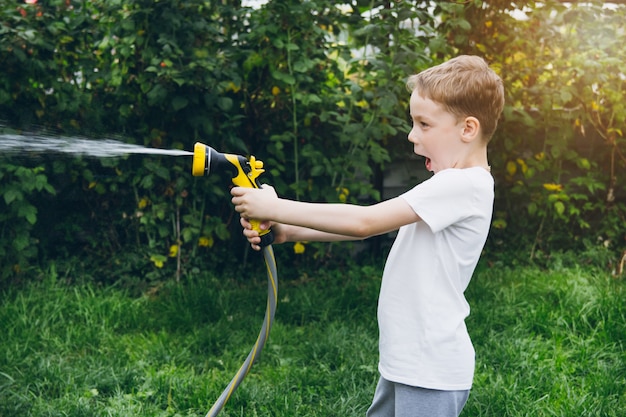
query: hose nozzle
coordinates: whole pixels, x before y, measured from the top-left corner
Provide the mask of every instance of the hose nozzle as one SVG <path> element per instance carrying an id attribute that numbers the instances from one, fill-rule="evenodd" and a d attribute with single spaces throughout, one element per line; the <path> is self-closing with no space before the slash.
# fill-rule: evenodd
<path id="1" fill-rule="evenodd" d="M 224 172 L 229 173 L 232 184 L 237 186 L 251 188 L 261 188 L 257 178 L 265 171 L 263 168 L 263 162 L 252 156 L 248 159 L 242 156 L 217 152 L 216 150 L 204 144 L 197 142 L 194 146 L 194 151 L 192 169 L 192 176 L 207 176 L 213 171 L 219 173 Z M 250 220 L 253 229 L 258 231 L 261 238 L 261 247 L 270 245 L 273 241 L 273 234 L 270 229 L 266 230 L 261 230 L 259 221 L 254 220 Z"/>

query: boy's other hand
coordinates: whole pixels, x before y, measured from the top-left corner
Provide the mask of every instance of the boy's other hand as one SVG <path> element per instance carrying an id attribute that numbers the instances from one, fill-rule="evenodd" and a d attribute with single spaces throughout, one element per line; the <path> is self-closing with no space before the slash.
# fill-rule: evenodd
<path id="1" fill-rule="evenodd" d="M 243 228 L 243 234 L 246 238 L 254 250 L 258 251 L 262 249 L 260 245 L 261 239 L 259 235 L 259 231 L 252 228 L 252 225 L 248 219 L 241 217 L 240 222 Z M 274 244 L 284 243 L 286 241 L 285 226 L 277 223 L 272 223 L 268 221 L 263 221 L 259 224 L 260 230 L 268 230 L 271 226 L 274 237 Z"/>

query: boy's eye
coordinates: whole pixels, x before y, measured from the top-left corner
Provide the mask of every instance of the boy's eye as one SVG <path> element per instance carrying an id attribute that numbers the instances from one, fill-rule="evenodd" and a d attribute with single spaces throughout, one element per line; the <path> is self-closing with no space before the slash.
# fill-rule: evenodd
<path id="1" fill-rule="evenodd" d="M 424 121 L 417 117 L 413 117 L 413 124 L 414 126 L 418 126 L 421 128 L 426 128 L 430 126 L 427 122 Z"/>

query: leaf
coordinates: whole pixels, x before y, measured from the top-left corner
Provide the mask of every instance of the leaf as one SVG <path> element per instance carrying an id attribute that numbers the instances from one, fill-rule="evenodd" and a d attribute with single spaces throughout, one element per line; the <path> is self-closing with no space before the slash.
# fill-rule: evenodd
<path id="1" fill-rule="evenodd" d="M 150 261 L 158 268 L 163 268 L 164 264 L 167 260 L 168 259 L 164 256 L 159 254 L 154 254 L 150 256 Z"/>
<path id="2" fill-rule="evenodd" d="M 23 205 L 20 210 L 19 215 L 24 217 L 31 225 L 35 224 L 37 220 L 37 208 L 31 205 Z"/>
<path id="3" fill-rule="evenodd" d="M 47 177 L 44 175 L 37 175 L 35 178 L 35 187 L 38 191 L 42 191 L 46 185 L 48 185 L 47 181 Z"/>
<path id="4" fill-rule="evenodd" d="M 497 229 L 504 229 L 507 227 L 507 223 L 506 220 L 502 219 L 495 219 L 492 223 L 492 227 L 493 227 Z"/>
<path id="5" fill-rule="evenodd" d="M 145 189 L 149 189 L 153 187 L 154 181 L 153 175 L 149 174 L 143 177 L 140 182 L 141 187 Z"/>
<path id="6" fill-rule="evenodd" d="M 307 105 L 313 103 L 322 103 L 322 99 L 317 95 L 315 94 L 305 94 L 302 101 L 304 105 Z"/>
<path id="7" fill-rule="evenodd" d="M 184 228 L 181 233 L 183 240 L 184 241 L 188 242 L 192 240 L 193 240 L 193 235 L 197 232 L 190 228 Z"/>
<path id="8" fill-rule="evenodd" d="M 272 77 L 277 80 L 281 81 L 289 85 L 294 85 L 296 82 L 295 77 L 292 75 L 287 73 L 283 73 L 279 71 L 273 70 L 271 72 Z"/>
<path id="9" fill-rule="evenodd" d="M 556 201 L 554 204 L 555 211 L 556 211 L 559 216 L 563 215 L 565 208 L 564 204 L 560 201 Z"/>
<path id="10" fill-rule="evenodd" d="M 153 105 L 157 104 L 163 101 L 167 96 L 167 90 L 161 84 L 157 84 L 147 93 L 147 97 L 150 104 Z"/>
<path id="11" fill-rule="evenodd" d="M 218 107 L 223 111 L 229 111 L 232 109 L 233 105 L 233 101 L 231 98 L 227 97 L 222 97 L 218 98 L 217 103 Z"/>
<path id="12" fill-rule="evenodd" d="M 188 106 L 189 101 L 186 97 L 176 96 L 172 101 L 172 106 L 174 110 L 174 111 L 178 111 Z"/>
<path id="13" fill-rule="evenodd" d="M 591 168 L 591 165 L 588 159 L 586 158 L 581 158 L 577 160 L 577 164 L 579 167 L 583 169 L 588 170 Z"/>
<path id="14" fill-rule="evenodd" d="M 308 72 L 314 65 L 314 61 L 310 60 L 300 60 L 296 62 L 295 62 L 293 66 L 293 69 L 295 72 L 304 73 Z"/>
<path id="15" fill-rule="evenodd" d="M 23 195 L 20 190 L 12 189 L 8 189 L 4 194 L 4 199 L 6 204 L 8 205 L 15 201 L 22 201 L 23 199 Z"/>
<path id="16" fill-rule="evenodd" d="M 154 170 L 154 172 L 158 177 L 163 179 L 167 181 L 169 181 L 171 177 L 171 173 L 167 166 L 156 166 Z"/>
<path id="17" fill-rule="evenodd" d="M 312 167 L 310 174 L 313 177 L 319 176 L 323 174 L 325 170 L 324 171 L 324 167 L 320 165 L 315 165 L 317 166 Z"/>
<path id="18" fill-rule="evenodd" d="M 509 175 L 512 176 L 517 172 L 517 164 L 513 161 L 508 161 L 506 165 L 506 170 Z"/>
<path id="19" fill-rule="evenodd" d="M 252 69 L 262 66 L 264 61 L 263 56 L 256 52 L 251 53 L 243 63 L 243 67 L 246 73 L 250 73 Z"/>
<path id="20" fill-rule="evenodd" d="M 571 101 L 573 97 L 571 93 L 570 92 L 566 90 L 562 90 L 560 93 L 560 97 L 562 102 L 565 104 L 566 104 Z"/>
<path id="21" fill-rule="evenodd" d="M 19 252 L 22 251 L 28 246 L 29 242 L 29 237 L 28 233 L 22 233 L 15 237 L 13 241 L 13 245 L 15 249 Z"/>

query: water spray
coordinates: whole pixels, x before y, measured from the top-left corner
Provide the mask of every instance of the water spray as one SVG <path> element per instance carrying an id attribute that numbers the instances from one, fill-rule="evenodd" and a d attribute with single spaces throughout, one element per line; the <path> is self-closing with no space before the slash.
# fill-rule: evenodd
<path id="1" fill-rule="evenodd" d="M 71 154 L 79 156 L 86 156 L 103 158 L 124 156 L 130 154 L 145 154 L 175 156 L 190 156 L 194 154 L 188 151 L 173 149 L 165 149 L 149 148 L 139 145 L 130 144 L 111 139 L 96 140 L 80 137 L 66 136 L 27 135 L 9 134 L 0 134 L 0 151 L 4 155 L 18 154 L 25 152 L 48 153 L 62 153 Z"/>
<path id="2" fill-rule="evenodd" d="M 261 230 L 259 221 L 249 220 L 253 228 L 259 232 L 265 263 L 267 268 L 268 290 L 267 306 L 263 323 L 256 341 L 245 361 L 205 417 L 215 417 L 221 410 L 248 373 L 264 346 L 273 323 L 277 302 L 277 276 L 275 259 L 272 247 L 273 235 L 270 229 Z M 192 171 L 193 176 L 204 176 L 209 175 L 213 172 L 230 174 L 232 184 L 242 187 L 253 188 L 261 188 L 257 178 L 264 172 L 263 163 L 252 156 L 248 159 L 238 155 L 220 153 L 208 146 L 197 142 L 194 147 Z"/>

